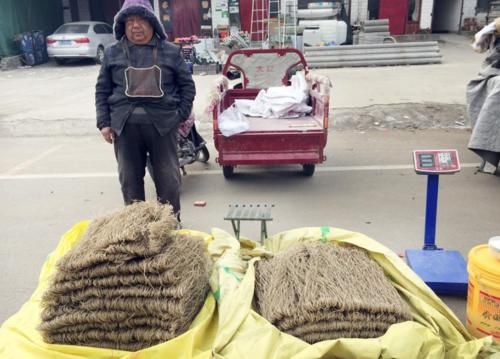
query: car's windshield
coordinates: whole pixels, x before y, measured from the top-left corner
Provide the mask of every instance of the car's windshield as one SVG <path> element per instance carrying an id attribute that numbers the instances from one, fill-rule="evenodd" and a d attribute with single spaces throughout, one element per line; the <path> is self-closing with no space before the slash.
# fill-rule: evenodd
<path id="1" fill-rule="evenodd" d="M 87 33 L 88 31 L 89 25 L 81 24 L 65 24 L 60 27 L 55 33 L 58 34 L 63 34 L 61 33 L 70 34 L 76 34 Z"/>

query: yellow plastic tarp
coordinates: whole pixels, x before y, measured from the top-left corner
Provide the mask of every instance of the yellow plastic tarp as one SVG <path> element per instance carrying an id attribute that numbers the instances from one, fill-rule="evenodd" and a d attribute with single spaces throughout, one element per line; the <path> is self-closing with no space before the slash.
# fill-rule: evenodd
<path id="1" fill-rule="evenodd" d="M 169 341 L 134 353 L 124 351 L 78 346 L 45 344 L 36 328 L 40 321 L 40 300 L 49 282 L 49 278 L 54 272 L 56 262 L 76 244 L 82 237 L 90 222 L 86 221 L 77 224 L 64 235 L 56 249 L 49 256 L 42 268 L 38 286 L 32 296 L 17 313 L 6 321 L 0 329 L 0 358 L 19 359 L 66 359 L 73 358 L 114 359 L 179 358 L 188 358 L 203 359 L 212 357 L 211 351 L 217 328 L 217 315 L 216 304 L 213 295 L 209 295 L 205 303 L 187 332 Z M 202 235 L 207 242 L 211 239 L 199 232 L 187 231 L 195 234 Z"/>
<path id="2" fill-rule="evenodd" d="M 54 345 L 44 343 L 36 329 L 40 315 L 40 299 L 55 268 L 55 263 L 80 240 L 90 222 L 80 222 L 63 236 L 58 246 L 43 265 L 38 286 L 33 295 L 20 311 L 4 323 L 0 329 L 0 358 L 44 359 L 79 358 L 187 358 L 272 359 L 357 358 L 364 359 L 385 358 L 398 359 L 427 358 L 464 359 L 480 357 L 498 359 L 500 355 L 491 337 L 475 339 L 470 336 L 457 318 L 435 294 L 415 275 L 397 255 L 373 240 L 361 234 L 328 227 L 299 229 L 280 233 L 267 240 L 264 248 L 251 241 L 238 241 L 226 232 L 214 229 L 211 236 L 197 232 L 185 231 L 203 236 L 215 264 L 216 271 L 211 280 L 212 288 L 218 299 L 218 310 L 213 296 L 209 295 L 204 306 L 187 332 L 173 340 L 133 353 L 122 351 L 78 346 Z M 367 250 L 373 259 L 379 263 L 411 308 L 414 321 L 392 325 L 383 337 L 372 339 L 342 339 L 322 342 L 310 345 L 299 339 L 281 332 L 252 309 L 255 276 L 254 263 L 259 257 L 282 251 L 298 242 L 319 240 L 328 243 L 341 242 L 350 243 Z"/>
<path id="3" fill-rule="evenodd" d="M 233 291 L 225 293 L 225 297 L 219 308 L 220 315 L 219 329 L 214 346 L 215 358 L 304 359 L 324 358 L 349 359 L 399 358 L 404 359 L 421 358 L 472 359 L 478 357 L 480 351 L 486 357 L 497 357 L 490 337 L 475 339 L 469 335 L 465 328 L 452 312 L 398 256 L 388 249 L 365 235 L 329 227 L 305 228 L 283 232 L 268 239 L 264 247 L 274 253 L 278 253 L 299 242 L 320 240 L 326 244 L 344 242 L 366 249 L 370 255 L 384 270 L 390 280 L 411 307 L 414 320 L 391 326 L 383 337 L 371 339 L 341 339 L 321 342 L 312 345 L 280 331 L 252 309 L 255 275 L 254 264 L 257 259 L 251 259 L 246 272 L 239 285 Z M 215 231 L 214 243 L 218 240 Z"/>

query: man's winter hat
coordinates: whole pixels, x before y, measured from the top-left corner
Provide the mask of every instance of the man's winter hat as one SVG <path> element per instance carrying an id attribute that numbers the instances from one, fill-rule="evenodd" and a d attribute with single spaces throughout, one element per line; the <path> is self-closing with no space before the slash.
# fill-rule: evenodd
<path id="1" fill-rule="evenodd" d="M 155 14 L 153 9 L 149 0 L 125 0 L 124 4 L 120 10 L 116 15 L 114 19 L 114 34 L 116 39 L 119 40 L 125 35 L 125 20 L 127 16 L 135 15 L 144 17 L 152 26 L 155 33 L 162 39 L 166 39 L 167 37 L 162 24 Z"/>

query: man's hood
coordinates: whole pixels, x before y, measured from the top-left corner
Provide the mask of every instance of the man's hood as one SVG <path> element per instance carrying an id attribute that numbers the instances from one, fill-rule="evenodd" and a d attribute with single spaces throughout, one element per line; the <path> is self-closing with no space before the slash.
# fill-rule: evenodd
<path id="1" fill-rule="evenodd" d="M 125 34 L 125 20 L 127 16 L 134 15 L 141 16 L 149 21 L 158 37 L 163 40 L 167 38 L 164 28 L 157 16 L 156 16 L 149 0 L 125 0 L 125 1 L 122 7 L 115 17 L 113 26 L 115 39 L 120 40 Z"/>

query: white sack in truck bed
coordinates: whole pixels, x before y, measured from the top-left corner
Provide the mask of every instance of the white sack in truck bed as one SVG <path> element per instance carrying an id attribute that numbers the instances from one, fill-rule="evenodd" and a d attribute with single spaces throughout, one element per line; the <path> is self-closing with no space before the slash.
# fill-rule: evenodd
<path id="1" fill-rule="evenodd" d="M 291 86 L 271 87 L 267 89 L 261 89 L 255 100 L 235 99 L 235 107 L 241 112 L 246 115 L 254 117 L 281 118 L 299 117 L 311 112 L 312 108 L 307 105 L 309 96 L 308 91 L 308 86 L 305 77 L 304 72 L 300 71 L 291 77 Z"/>

